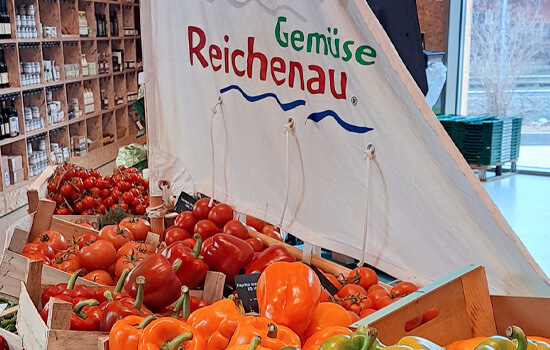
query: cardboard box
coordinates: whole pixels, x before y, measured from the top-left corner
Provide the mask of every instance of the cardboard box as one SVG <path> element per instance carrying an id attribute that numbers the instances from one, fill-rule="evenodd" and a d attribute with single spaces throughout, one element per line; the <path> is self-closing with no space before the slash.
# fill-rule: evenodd
<path id="1" fill-rule="evenodd" d="M 1 165 L 2 179 L 3 187 L 4 189 L 10 186 L 11 183 L 9 169 L 9 163 L 8 156 L 2 156 Z"/>
<path id="2" fill-rule="evenodd" d="M 11 172 L 15 172 L 23 168 L 22 160 L 22 156 L 20 155 L 17 155 L 13 156 L 8 156 L 8 161 L 9 171 Z"/>
<path id="3" fill-rule="evenodd" d="M 23 169 L 19 169 L 14 172 L 9 171 L 10 181 L 11 185 L 13 185 L 23 181 L 24 179 L 24 173 Z"/>
<path id="4" fill-rule="evenodd" d="M 468 266 L 427 286 L 380 310 L 355 323 L 355 327 L 361 324 L 368 325 L 377 329 L 380 341 L 385 344 L 394 344 L 404 336 L 419 336 L 430 340 L 442 346 L 446 346 L 458 340 L 496 335 L 503 335 L 507 327 L 514 325 L 521 327 L 528 336 L 550 337 L 550 328 L 544 317 L 550 310 L 550 298 L 502 296 L 490 295 L 484 267 L 478 266 Z M 405 324 L 435 307 L 439 309 L 439 316 L 409 331 L 405 331 Z"/>

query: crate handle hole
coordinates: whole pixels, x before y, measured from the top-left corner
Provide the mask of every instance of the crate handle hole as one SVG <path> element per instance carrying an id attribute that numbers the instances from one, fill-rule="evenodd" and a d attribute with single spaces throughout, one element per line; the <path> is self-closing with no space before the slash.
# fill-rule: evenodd
<path id="1" fill-rule="evenodd" d="M 419 327 L 427 323 L 432 321 L 438 317 L 439 317 L 440 311 L 438 307 L 434 307 L 434 308 L 428 310 L 422 314 L 413 318 L 405 323 L 404 328 L 405 332 L 410 332 Z"/>

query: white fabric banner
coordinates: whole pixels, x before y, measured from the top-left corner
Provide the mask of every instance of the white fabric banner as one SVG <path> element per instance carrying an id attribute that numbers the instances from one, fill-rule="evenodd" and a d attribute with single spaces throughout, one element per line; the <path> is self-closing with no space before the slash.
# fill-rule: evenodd
<path id="1" fill-rule="evenodd" d="M 437 120 L 376 19 L 364 0 L 299 1 L 283 0 L 161 0 L 143 0 L 141 9 L 144 55 L 152 192 L 158 180 L 171 180 L 173 192 L 191 188 L 212 195 L 212 142 L 214 146 L 215 198 L 233 205 L 237 210 L 277 224 L 283 213 L 288 176 L 289 180 L 288 202 L 282 227 L 305 241 L 361 259 L 364 229 L 366 169 L 365 150 L 370 143 L 376 146 L 376 159 L 371 170 L 366 261 L 396 277 L 424 284 L 439 278 L 467 264 L 481 264 L 486 267 L 492 293 L 522 295 L 550 295 L 549 281 L 506 222 Z M 288 175 L 285 126 L 289 118 L 294 118 L 295 127 L 288 139 Z"/>

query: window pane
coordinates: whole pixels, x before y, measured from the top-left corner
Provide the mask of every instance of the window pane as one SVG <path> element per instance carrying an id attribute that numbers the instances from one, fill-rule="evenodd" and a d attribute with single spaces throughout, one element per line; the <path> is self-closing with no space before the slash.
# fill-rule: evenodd
<path id="1" fill-rule="evenodd" d="M 523 117 L 520 154 L 517 165 L 550 169 L 550 0 L 474 0 L 471 17 L 469 77 L 469 86 L 467 94 L 467 110 L 461 113 L 469 115 L 489 115 L 499 117 Z"/>

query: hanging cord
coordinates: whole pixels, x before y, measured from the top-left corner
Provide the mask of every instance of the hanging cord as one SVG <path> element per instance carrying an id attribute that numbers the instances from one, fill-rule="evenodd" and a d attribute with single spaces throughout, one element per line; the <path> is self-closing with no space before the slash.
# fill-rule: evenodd
<path id="1" fill-rule="evenodd" d="M 208 207 L 212 207 L 214 203 L 215 189 L 215 153 L 214 149 L 213 128 L 213 123 L 214 117 L 217 113 L 217 106 L 221 106 L 222 102 L 221 97 L 219 97 L 217 102 L 216 103 L 211 109 L 212 114 L 211 116 L 210 135 L 211 147 L 212 169 L 212 195 L 209 202 Z"/>
<path id="2" fill-rule="evenodd" d="M 173 198 L 172 192 L 170 190 L 170 185 L 168 181 L 159 181 L 159 187 L 162 193 L 162 204 L 154 207 L 150 206 L 146 208 L 146 213 L 149 218 L 164 218 L 170 211 L 173 206 L 172 198 Z"/>
<path id="3" fill-rule="evenodd" d="M 286 141 L 286 167 L 285 171 L 286 175 L 285 198 L 282 212 L 278 227 L 281 228 L 283 223 L 288 203 L 289 198 L 290 176 L 290 149 L 289 145 L 290 135 L 295 127 L 294 119 L 291 116 L 288 120 L 287 124 L 284 125 L 284 129 Z"/>
<path id="4" fill-rule="evenodd" d="M 364 233 L 362 247 L 362 253 L 360 263 L 356 266 L 361 267 L 364 265 L 366 252 L 367 243 L 368 223 L 369 204 L 370 188 L 370 182 L 371 164 L 375 157 L 375 147 L 373 144 L 369 144 L 366 149 L 364 155 L 366 162 L 365 190 L 364 218 Z"/>

